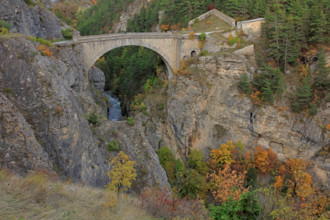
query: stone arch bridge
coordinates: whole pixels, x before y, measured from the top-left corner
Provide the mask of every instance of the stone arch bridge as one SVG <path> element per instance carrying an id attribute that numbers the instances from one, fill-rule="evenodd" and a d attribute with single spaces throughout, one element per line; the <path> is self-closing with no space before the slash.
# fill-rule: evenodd
<path id="1" fill-rule="evenodd" d="M 85 70 L 89 70 L 99 58 L 109 51 L 116 48 L 126 46 L 142 46 L 151 49 L 160 55 L 166 65 L 170 79 L 173 75 L 173 71 L 180 68 L 180 62 L 183 57 L 187 56 L 189 57 L 200 52 L 198 39 L 190 39 L 184 36 L 168 33 L 157 33 L 153 32 L 149 33 L 142 33 L 113 34 L 78 37 L 71 41 L 64 43 L 65 44 L 73 44 L 80 45 L 83 55 Z M 61 43 L 58 43 L 59 46 Z"/>

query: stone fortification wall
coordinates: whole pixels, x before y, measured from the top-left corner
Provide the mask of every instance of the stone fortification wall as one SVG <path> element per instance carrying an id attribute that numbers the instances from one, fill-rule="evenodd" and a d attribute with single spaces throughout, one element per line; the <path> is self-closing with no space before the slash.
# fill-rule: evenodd
<path id="1" fill-rule="evenodd" d="M 203 20 L 207 18 L 212 15 L 213 15 L 221 19 L 227 23 L 232 27 L 235 27 L 235 20 L 232 18 L 228 16 L 216 9 L 212 9 L 214 10 L 211 10 L 190 21 L 189 20 L 188 27 L 192 27 L 194 23 L 195 19 Z"/>
<path id="2" fill-rule="evenodd" d="M 247 35 L 246 39 L 252 41 L 254 40 L 261 36 L 262 23 L 266 20 L 263 18 L 259 18 L 257 19 L 242 21 L 237 23 L 237 30 L 241 30 Z"/>

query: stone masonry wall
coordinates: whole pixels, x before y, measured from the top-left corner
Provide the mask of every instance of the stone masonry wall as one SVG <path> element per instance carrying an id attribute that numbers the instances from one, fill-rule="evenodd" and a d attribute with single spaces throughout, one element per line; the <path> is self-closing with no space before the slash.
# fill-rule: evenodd
<path id="1" fill-rule="evenodd" d="M 227 23 L 232 27 L 235 27 L 235 20 L 232 18 L 228 16 L 216 9 L 213 9 L 203 14 L 196 18 L 196 19 L 203 20 L 207 18 L 212 15 L 213 15 L 221 19 Z M 194 23 L 195 19 L 194 19 L 190 21 L 189 20 L 188 27 L 192 27 L 192 26 Z"/>
<path id="2" fill-rule="evenodd" d="M 237 25 L 237 30 L 242 30 L 247 36 L 247 40 L 253 40 L 261 36 L 261 32 L 262 24 L 265 20 L 264 18 L 260 18 L 258 19 L 250 20 L 238 22 Z"/>

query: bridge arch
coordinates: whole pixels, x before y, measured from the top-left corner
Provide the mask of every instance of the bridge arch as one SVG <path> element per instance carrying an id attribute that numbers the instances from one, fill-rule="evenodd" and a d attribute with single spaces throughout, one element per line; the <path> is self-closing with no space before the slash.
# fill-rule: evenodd
<path id="1" fill-rule="evenodd" d="M 150 45 L 146 44 L 142 42 L 140 43 L 133 44 L 115 45 L 108 45 L 108 47 L 105 47 L 97 53 L 95 53 L 95 55 L 88 65 L 88 69 L 92 67 L 98 59 L 102 57 L 103 55 L 112 50 L 117 48 L 129 46 L 139 46 L 147 48 L 155 52 L 161 57 L 163 61 L 166 66 L 168 73 L 170 79 L 173 75 L 173 70 L 170 64 L 171 61 L 167 54 L 164 54 L 163 51 L 160 50 L 152 45 Z"/>
<path id="2" fill-rule="evenodd" d="M 155 51 L 162 59 L 167 67 L 169 79 L 173 76 L 173 72 L 180 67 L 180 61 L 185 56 L 191 56 L 192 51 L 200 52 L 198 39 L 187 39 L 183 36 L 177 35 L 170 33 L 157 33 L 153 32 L 151 33 L 135 33 L 119 34 L 103 35 L 80 37 L 74 40 L 76 44 L 78 44 L 82 46 L 84 57 L 84 62 L 86 73 L 90 69 L 99 58 L 109 51 L 113 50 L 113 49 L 125 46 L 141 46 Z"/>

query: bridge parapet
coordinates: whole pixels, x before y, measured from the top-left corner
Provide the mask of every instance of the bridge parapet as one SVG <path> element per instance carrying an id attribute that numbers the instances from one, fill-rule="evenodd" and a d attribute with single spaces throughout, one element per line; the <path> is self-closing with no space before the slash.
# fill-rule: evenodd
<path id="1" fill-rule="evenodd" d="M 124 39 L 185 39 L 185 37 L 184 36 L 170 33 L 162 33 L 148 32 L 144 32 L 142 33 L 129 33 L 123 34 L 125 33 L 119 34 L 105 34 L 101 35 L 85 36 L 77 38 L 76 39 L 75 41 L 81 43 L 97 41 L 105 40 Z"/>

